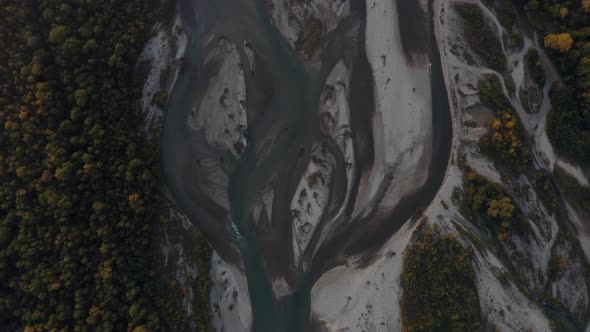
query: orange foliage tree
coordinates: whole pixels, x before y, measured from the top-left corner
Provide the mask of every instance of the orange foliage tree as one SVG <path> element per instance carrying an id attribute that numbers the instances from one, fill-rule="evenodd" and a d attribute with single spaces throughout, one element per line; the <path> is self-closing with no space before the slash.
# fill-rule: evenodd
<path id="1" fill-rule="evenodd" d="M 549 34 L 545 37 L 544 42 L 545 47 L 550 48 L 556 50 L 561 53 L 565 53 L 565 52 L 569 51 L 574 43 L 574 41 L 569 33 L 562 33 L 558 34 Z"/>

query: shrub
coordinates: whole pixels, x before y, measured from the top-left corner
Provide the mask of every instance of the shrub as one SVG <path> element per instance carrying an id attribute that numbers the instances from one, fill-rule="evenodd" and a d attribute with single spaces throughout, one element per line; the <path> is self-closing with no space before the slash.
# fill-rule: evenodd
<path id="1" fill-rule="evenodd" d="M 502 51 L 501 44 L 495 33 L 487 22 L 479 6 L 475 4 L 461 3 L 453 3 L 453 7 L 463 20 L 465 36 L 470 47 L 487 66 L 501 73 L 507 70 L 507 66 L 506 59 Z"/>

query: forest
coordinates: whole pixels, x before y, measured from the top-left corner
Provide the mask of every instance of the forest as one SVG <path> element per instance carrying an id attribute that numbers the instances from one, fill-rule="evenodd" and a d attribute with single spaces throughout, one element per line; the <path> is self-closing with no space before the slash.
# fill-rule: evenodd
<path id="1" fill-rule="evenodd" d="M 528 0 L 524 7 L 527 15 L 540 35 L 541 40 L 558 71 L 562 82 L 555 84 L 551 91 L 552 107 L 547 119 L 547 133 L 553 145 L 562 156 L 579 163 L 586 165 L 590 163 L 590 30 L 590 0 L 574 1 L 550 0 Z"/>
<path id="2" fill-rule="evenodd" d="M 137 86 L 133 78 L 134 65 L 147 37 L 159 4 L 136 0 L 0 0 L 0 157 L 0 324 L 5 330 L 44 331 L 159 331 L 168 329 L 160 312 L 169 306 L 159 292 L 151 266 L 154 245 L 152 228 L 161 216 L 160 176 L 157 144 L 148 144 L 141 123 Z"/>
<path id="3" fill-rule="evenodd" d="M 463 247 L 453 234 L 442 234 L 437 226 L 425 225 L 419 229 L 412 245 L 408 248 L 404 258 L 404 265 L 402 275 L 402 283 L 404 290 L 402 297 L 402 320 L 405 331 L 482 331 L 481 318 L 478 295 L 474 280 L 475 276 L 475 271 L 472 265 L 473 257 L 473 252 Z"/>

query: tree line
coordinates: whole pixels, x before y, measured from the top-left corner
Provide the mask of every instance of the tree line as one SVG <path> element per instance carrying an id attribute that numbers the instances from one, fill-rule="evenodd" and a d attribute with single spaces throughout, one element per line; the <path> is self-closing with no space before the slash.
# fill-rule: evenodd
<path id="1" fill-rule="evenodd" d="M 160 212 L 158 153 L 154 145 L 146 144 L 140 122 L 139 93 L 133 81 L 134 65 L 148 34 L 156 7 L 150 1 L 130 0 L 0 0 L 0 326 L 9 330 L 40 331 L 159 331 L 167 328 L 158 308 L 166 305 L 157 300 L 150 266 L 153 241 L 152 226 Z"/>

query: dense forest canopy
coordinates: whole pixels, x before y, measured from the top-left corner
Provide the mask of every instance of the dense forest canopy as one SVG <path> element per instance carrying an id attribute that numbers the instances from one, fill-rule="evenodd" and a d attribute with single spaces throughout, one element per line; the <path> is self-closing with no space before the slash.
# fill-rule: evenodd
<path id="1" fill-rule="evenodd" d="M 557 151 L 566 157 L 586 165 L 590 164 L 590 1 L 584 0 L 565 1 L 561 0 L 529 0 L 524 7 L 528 16 L 537 29 L 541 33 L 540 38 L 561 75 L 562 82 L 555 84 L 551 91 L 552 103 L 552 109 L 548 116 L 547 133 Z"/>
<path id="2" fill-rule="evenodd" d="M 472 251 L 463 247 L 453 234 L 442 234 L 437 226 L 433 227 L 426 225 L 418 232 L 413 244 L 409 246 L 405 255 L 402 276 L 402 281 L 404 288 L 402 299 L 402 318 L 404 331 L 482 331 L 481 321 L 482 321 L 477 290 L 474 282 L 475 270 L 472 265 L 474 255 Z"/>
<path id="3" fill-rule="evenodd" d="M 157 151 L 150 149 L 140 128 L 138 92 L 133 83 L 134 65 L 147 36 L 155 8 L 149 1 L 131 0 L 0 0 L 0 326 L 8 330 L 43 331 L 154 331 L 164 329 L 151 281 L 152 226 L 159 210 Z"/>

